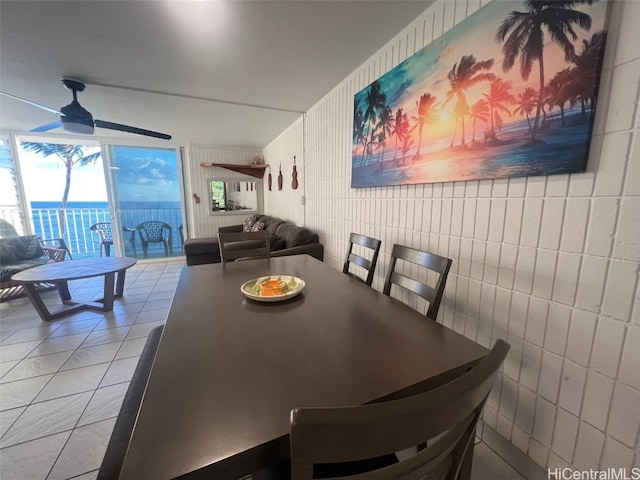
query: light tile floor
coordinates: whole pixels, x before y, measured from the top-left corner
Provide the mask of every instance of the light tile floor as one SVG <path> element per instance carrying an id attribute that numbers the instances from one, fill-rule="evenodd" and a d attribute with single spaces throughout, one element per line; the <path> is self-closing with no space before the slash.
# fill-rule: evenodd
<path id="1" fill-rule="evenodd" d="M 104 313 L 84 311 L 50 322 L 42 322 L 29 301 L 22 299 L 0 304 L 0 479 L 5 480 L 94 480 L 96 476 L 125 393 L 150 329 L 165 322 L 184 261 L 169 261 L 148 263 L 140 262 L 126 272 L 125 296 L 115 301 L 113 312 Z M 476 445 L 473 480 L 524 479 L 484 443 Z M 102 277 L 70 282 L 72 297 L 91 298 L 101 296 Z M 55 304 L 59 301 L 56 292 L 47 292 L 46 301 Z"/>

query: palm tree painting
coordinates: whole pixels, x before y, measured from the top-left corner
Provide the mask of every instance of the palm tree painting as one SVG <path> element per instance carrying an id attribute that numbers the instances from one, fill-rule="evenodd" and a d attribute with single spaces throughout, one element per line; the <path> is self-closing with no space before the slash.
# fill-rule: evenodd
<path id="1" fill-rule="evenodd" d="M 352 154 L 352 187 L 412 184 L 584 172 L 586 168 L 605 44 L 609 0 L 506 0 L 490 2 L 355 94 Z"/>
<path id="2" fill-rule="evenodd" d="M 511 116 L 511 113 L 507 105 L 515 103 L 517 101 L 509 91 L 510 84 L 499 78 L 491 80 L 489 91 L 482 94 L 489 107 L 490 113 L 490 130 L 488 139 L 491 141 L 496 141 L 496 129 L 501 129 L 504 123 L 501 114 Z"/>
<path id="3" fill-rule="evenodd" d="M 469 114 L 470 110 L 466 98 L 465 92 L 474 85 L 482 81 L 494 81 L 495 75 L 491 73 L 483 72 L 490 69 L 493 65 L 493 59 L 486 60 L 477 62 L 473 55 L 466 55 L 461 58 L 459 63 L 454 64 L 452 70 L 446 75 L 451 85 L 451 89 L 447 93 L 447 102 L 455 96 L 457 99 L 454 115 L 457 119 L 460 125 L 461 131 L 461 146 L 466 146 L 465 135 L 465 128 L 464 117 Z M 452 137 L 452 147 L 454 139 Z"/>
<path id="4" fill-rule="evenodd" d="M 436 121 L 436 114 L 435 109 L 438 105 L 435 97 L 428 93 L 424 93 L 417 102 L 418 116 L 413 118 L 417 122 L 415 125 L 418 130 L 419 140 L 414 159 L 418 158 L 421 148 L 424 129 L 425 125 L 433 123 Z"/>

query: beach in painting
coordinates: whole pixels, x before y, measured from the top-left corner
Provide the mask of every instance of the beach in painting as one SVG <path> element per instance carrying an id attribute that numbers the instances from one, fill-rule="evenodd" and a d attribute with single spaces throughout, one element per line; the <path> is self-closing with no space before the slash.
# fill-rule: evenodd
<path id="1" fill-rule="evenodd" d="M 557 174 L 583 172 L 586 166 L 585 151 L 587 147 L 586 140 L 589 129 L 588 123 L 579 123 L 575 125 L 561 128 L 549 128 L 541 132 L 540 137 L 545 142 L 534 146 L 523 146 L 528 140 L 528 128 L 505 130 L 498 141 L 485 143 L 479 140 L 465 147 L 449 147 L 448 141 L 440 144 L 434 144 L 429 152 L 423 152 L 417 160 L 410 153 L 403 162 L 401 156 L 389 151 L 384 154 L 384 158 L 374 156 L 371 162 L 357 167 L 358 175 L 352 179 L 352 187 L 367 187 L 383 185 L 394 185 L 445 182 L 455 180 L 464 181 L 468 180 Z"/>
<path id="2" fill-rule="evenodd" d="M 355 95 L 352 161 L 352 187 L 412 184 L 583 172 L 586 168 L 605 34 L 606 1 L 591 5 L 579 1 L 565 3 L 549 16 L 548 2 L 496 1 L 489 4 Z M 565 38 L 554 45 L 543 22 L 542 33 L 543 41 L 536 56 L 522 59 L 531 51 L 517 47 L 530 40 L 517 23 L 526 15 L 560 18 L 560 24 L 549 27 L 564 30 Z M 537 32 L 528 32 L 535 41 Z"/>

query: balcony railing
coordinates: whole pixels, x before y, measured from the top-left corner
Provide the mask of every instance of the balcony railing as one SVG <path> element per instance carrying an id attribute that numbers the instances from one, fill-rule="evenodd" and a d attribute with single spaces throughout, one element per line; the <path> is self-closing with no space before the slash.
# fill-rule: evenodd
<path id="1" fill-rule="evenodd" d="M 74 257 L 82 257 L 100 255 L 100 236 L 90 230 L 91 225 L 102 222 L 111 222 L 111 214 L 108 208 L 66 208 L 64 218 L 65 229 L 63 235 L 60 225 L 60 210 L 33 208 L 32 213 L 32 220 L 35 234 L 39 237 L 44 239 L 63 238 Z M 123 227 L 133 228 L 145 221 L 158 220 L 166 223 L 172 226 L 173 248 L 173 255 L 182 255 L 182 236 L 181 231 L 182 221 L 181 210 L 177 208 L 147 208 L 145 209 L 124 209 L 119 211 L 119 217 Z M 19 212 L 3 209 L 0 216 L 15 225 L 19 225 Z M 164 257 L 164 248 L 162 244 L 149 244 L 149 257 Z M 142 258 L 142 248 L 137 237 L 136 239 L 138 258 Z M 133 255 L 129 243 L 125 242 L 127 250 L 126 255 Z"/>

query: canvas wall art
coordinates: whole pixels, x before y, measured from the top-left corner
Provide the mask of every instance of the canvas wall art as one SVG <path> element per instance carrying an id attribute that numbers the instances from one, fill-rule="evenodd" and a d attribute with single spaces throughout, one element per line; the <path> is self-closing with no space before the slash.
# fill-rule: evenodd
<path id="1" fill-rule="evenodd" d="M 352 188 L 584 172 L 586 168 L 606 35 L 607 1 L 494 0 L 355 95 L 352 156 Z"/>

